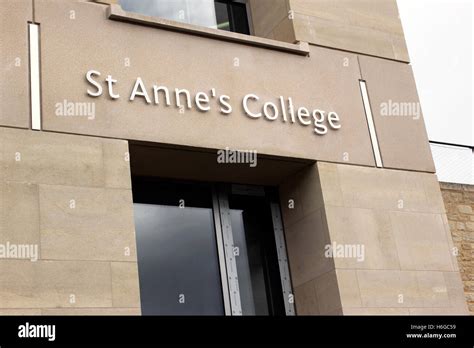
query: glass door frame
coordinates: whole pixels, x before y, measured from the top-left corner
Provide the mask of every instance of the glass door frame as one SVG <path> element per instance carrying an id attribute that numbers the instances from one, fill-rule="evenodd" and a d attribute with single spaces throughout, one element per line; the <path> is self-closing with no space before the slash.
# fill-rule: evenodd
<path id="1" fill-rule="evenodd" d="M 228 194 L 229 190 L 238 190 L 240 195 L 259 196 L 265 196 L 265 191 L 262 186 L 227 184 L 217 184 L 213 186 L 212 192 L 213 210 L 220 269 L 224 307 L 226 315 L 238 316 L 242 315 L 242 308 L 240 296 L 237 268 L 234 251 L 235 249 L 232 231 L 231 220 L 231 213 Z M 279 202 L 270 198 L 270 205 L 275 243 L 278 259 L 279 273 L 281 281 L 282 293 L 286 316 L 295 315 L 294 297 L 292 289 L 291 280 L 282 219 Z"/>

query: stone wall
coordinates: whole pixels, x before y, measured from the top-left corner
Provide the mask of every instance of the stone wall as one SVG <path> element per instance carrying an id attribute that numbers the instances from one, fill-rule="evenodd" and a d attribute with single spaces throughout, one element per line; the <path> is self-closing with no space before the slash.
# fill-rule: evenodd
<path id="1" fill-rule="evenodd" d="M 141 315 L 130 171 L 127 159 L 128 145 L 126 141 L 41 132 L 0 127 L 0 315 L 71 315 L 118 315 L 122 314 Z M 14 250 L 25 250 L 29 251 L 14 254 Z"/>
<path id="2" fill-rule="evenodd" d="M 295 37 L 295 33 L 292 19 L 290 15 L 290 9 L 288 0 L 249 0 L 253 31 L 255 36 L 293 43 L 297 41 Z"/>
<path id="3" fill-rule="evenodd" d="M 399 315 L 464 315 L 468 314 L 456 258 L 452 251 L 454 247 L 448 226 L 438 181 L 435 174 L 363 167 L 320 162 L 287 179 L 281 186 L 280 193 L 289 259 L 298 315 L 378 315 L 382 314 Z M 324 253 L 328 244 L 345 247 L 359 247 L 364 250 L 360 259 L 351 254 L 328 256 Z"/>
<path id="4" fill-rule="evenodd" d="M 464 290 L 470 313 L 474 313 L 474 185 L 465 185 L 449 183 L 440 183 L 450 229 L 454 244 L 458 252 L 457 258 L 461 275 L 464 285 Z"/>
<path id="5" fill-rule="evenodd" d="M 396 0 L 339 0 L 335 1 L 317 0 L 289 0 L 289 5 L 293 18 L 295 41 L 302 41 L 317 45 L 350 51 L 407 62 L 409 58 L 401 22 L 398 13 Z"/>

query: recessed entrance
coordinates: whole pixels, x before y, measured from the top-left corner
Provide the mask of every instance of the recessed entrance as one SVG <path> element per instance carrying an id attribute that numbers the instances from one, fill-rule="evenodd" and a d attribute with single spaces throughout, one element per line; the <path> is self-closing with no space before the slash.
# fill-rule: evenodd
<path id="1" fill-rule="evenodd" d="M 258 155 L 258 165 L 253 167 L 243 164 L 218 163 L 216 150 L 176 147 L 147 143 L 130 143 L 130 153 L 142 310 L 143 315 L 289 315 L 295 313 L 282 219 L 280 211 L 278 185 L 288 177 L 294 175 L 308 165 L 309 161 L 263 156 Z"/>
<path id="2" fill-rule="evenodd" d="M 282 231 L 276 190 L 270 187 L 226 184 L 193 183 L 141 177 L 133 179 L 133 190 L 142 311 L 144 315 L 275 315 L 293 314 L 294 310 L 290 295 L 291 291 L 286 252 Z"/>

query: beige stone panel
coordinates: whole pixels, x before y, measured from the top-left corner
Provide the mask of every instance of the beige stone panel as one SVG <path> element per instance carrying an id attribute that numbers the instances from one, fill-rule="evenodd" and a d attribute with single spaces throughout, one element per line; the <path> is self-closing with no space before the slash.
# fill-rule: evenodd
<path id="1" fill-rule="evenodd" d="M 369 28 L 374 30 L 386 32 L 399 35 L 404 35 L 403 31 L 402 24 L 400 19 L 396 0 L 337 0 L 340 6 L 345 8 L 347 12 L 347 17 L 348 21 L 351 25 Z"/>
<path id="2" fill-rule="evenodd" d="M 425 173 L 421 173 L 419 174 L 423 182 L 423 188 L 425 192 L 427 202 L 432 205 L 430 211 L 438 213 L 442 213 L 444 215 L 446 211 L 442 195 L 440 189 L 440 185 L 437 176 L 433 174 Z M 415 173 L 409 172 L 409 176 L 416 177 L 419 175 Z"/>
<path id="3" fill-rule="evenodd" d="M 298 183 L 299 198 L 300 198 L 303 211 L 304 215 L 307 216 L 320 209 L 324 208 L 324 203 L 320 177 L 318 172 L 318 168 L 316 164 L 312 164 L 306 168 L 301 171 L 301 176 Z"/>
<path id="4" fill-rule="evenodd" d="M 429 173 L 425 173 L 406 171 L 401 174 L 404 180 L 399 189 L 403 207 L 400 209 L 397 203 L 397 210 L 409 211 L 416 212 L 445 213 L 445 209 L 443 203 L 438 181 L 436 175 Z M 392 175 L 396 176 L 400 175 L 400 171 L 389 171 Z"/>
<path id="5" fill-rule="evenodd" d="M 290 0 L 290 6 L 293 11 L 309 16 L 315 17 L 331 21 L 385 32 L 403 35 L 403 29 L 398 15 L 398 11 L 396 1 L 392 0 L 294 0 Z"/>
<path id="6" fill-rule="evenodd" d="M 261 37 L 268 37 L 268 35 L 284 17 L 288 16 L 288 0 L 250 0 L 249 2 L 252 20 L 252 24 L 254 32 L 254 35 Z"/>
<path id="7" fill-rule="evenodd" d="M 266 38 L 268 39 L 275 40 L 275 38 L 273 32 L 274 31 L 270 32 L 271 33 L 267 34 Z"/>
<path id="8" fill-rule="evenodd" d="M 416 272 L 418 286 L 423 305 L 423 307 L 449 307 L 450 301 L 448 295 L 448 289 L 442 272 Z"/>
<path id="9" fill-rule="evenodd" d="M 444 213 L 444 209 L 440 201 L 441 195 L 438 187 L 433 185 L 436 176 L 432 174 L 383 169 L 379 169 L 357 166 L 337 165 L 340 187 L 342 191 L 345 206 L 360 208 L 381 209 L 396 211 L 427 212 L 432 213 Z"/>
<path id="10" fill-rule="evenodd" d="M 318 302 L 315 285 L 315 280 L 311 280 L 299 286 L 294 289 L 295 295 L 295 300 L 297 315 L 320 315 Z"/>
<path id="11" fill-rule="evenodd" d="M 405 172 L 407 184 L 407 190 L 403 192 L 404 210 L 415 212 L 425 212 L 441 214 L 445 214 L 445 208 L 443 202 L 438 180 L 436 175 L 431 173 L 424 173 L 407 171 Z"/>
<path id="12" fill-rule="evenodd" d="M 361 297 L 362 307 L 380 307 L 387 308 L 410 307 L 423 307 L 423 302 L 419 292 L 417 278 L 417 272 L 413 272 L 389 270 L 357 270 L 357 276 Z"/>
<path id="13" fill-rule="evenodd" d="M 138 265 L 134 262 L 111 262 L 112 281 L 112 285 L 113 307 L 140 307 L 140 295 L 139 284 Z"/>
<path id="14" fill-rule="evenodd" d="M 0 80 L 2 82 L 0 85 L 0 125 L 25 128 L 28 128 L 30 123 L 29 118 L 30 113 L 29 90 L 28 21 L 32 21 L 33 12 L 32 7 L 33 0 L 1 0 L 0 5 Z"/>
<path id="15" fill-rule="evenodd" d="M 405 308 L 356 308 L 344 307 L 343 310 L 344 315 L 352 315 L 356 316 L 369 315 L 409 315 L 410 313 L 409 309 Z"/>
<path id="16" fill-rule="evenodd" d="M 20 308 L 22 309 L 0 309 L 0 316 L 21 316 L 40 315 L 42 314 L 40 309 L 24 309 Z"/>
<path id="17" fill-rule="evenodd" d="M 408 62 L 409 58 L 404 37 L 403 30 L 395 0 L 290 0 L 290 9 L 296 13 L 295 27 L 297 40 L 309 42 L 315 44 L 374 55 Z"/>
<path id="18" fill-rule="evenodd" d="M 128 142 L 126 141 L 110 139 L 102 139 L 105 179 L 105 187 L 118 188 L 131 189 L 130 157 L 128 146 Z"/>
<path id="19" fill-rule="evenodd" d="M 31 309 L 42 307 L 41 296 L 41 290 L 39 286 L 41 281 L 38 274 L 38 265 L 40 261 L 34 263 L 28 260 L 0 260 L 0 308 L 5 309 L 9 308 L 16 309 L 26 308 Z"/>
<path id="20" fill-rule="evenodd" d="M 401 270 L 423 270 L 446 271 L 454 271 L 448 241 L 440 214 L 430 214 L 399 212 L 390 212 L 390 218 L 392 223 L 394 236 L 397 247 Z"/>
<path id="21" fill-rule="evenodd" d="M 400 199 L 405 198 L 403 194 L 408 189 L 405 186 L 405 173 L 400 171 L 399 172 L 384 170 L 361 167 L 349 166 L 337 166 L 341 190 L 343 194 L 344 205 L 350 207 L 377 209 L 394 210 L 398 209 L 398 204 Z M 419 190 L 414 192 L 424 198 L 424 192 Z M 404 209 L 408 206 L 409 202 L 404 202 Z"/>
<path id="22" fill-rule="evenodd" d="M 283 221 L 285 228 L 285 232 L 287 236 L 290 232 L 290 227 L 297 221 L 303 218 L 304 214 L 302 201 L 300 197 L 299 191 L 300 181 L 302 175 L 302 171 L 290 176 L 279 185 L 280 202 L 282 214 Z M 290 206 L 295 206 L 291 209 Z"/>
<path id="23" fill-rule="evenodd" d="M 43 266 L 39 269 L 39 276 L 42 278 L 40 287 L 42 307 L 110 307 L 112 304 L 110 285 L 110 266 L 104 262 L 95 262 L 77 261 L 69 262 L 65 261 L 57 262 L 51 261 L 49 262 L 45 261 Z M 75 295 L 75 304 L 70 304 L 71 295 Z"/>
<path id="24" fill-rule="evenodd" d="M 324 257 L 324 249 L 326 245 L 330 243 L 328 234 L 326 221 L 323 212 L 317 211 L 299 221 L 291 226 L 287 231 L 286 238 L 290 267 L 294 288 L 325 273 L 334 268 L 334 263 L 332 259 Z"/>
<path id="25" fill-rule="evenodd" d="M 340 299 L 343 309 L 347 307 L 360 307 L 362 306 L 356 271 L 354 270 L 346 270 L 336 269 L 337 280 L 340 297 Z"/>
<path id="26" fill-rule="evenodd" d="M 5 180 L 61 185 L 103 186 L 104 182 L 102 147 L 101 140 L 89 137 L 22 130 L 3 128 L 2 132 L 3 142 L 3 167 Z M 19 155 L 21 160 L 16 160 Z"/>
<path id="27" fill-rule="evenodd" d="M 0 176 L 0 237 L 2 240 L 9 237 L 8 236 L 7 231 L 5 231 L 5 224 L 3 214 L 3 212 L 5 209 L 3 201 L 4 193 L 3 194 L 4 188 L 4 184 Z M 0 174 L 1 176 L 2 169 L 0 165 Z M 0 147 L 1 145 L 1 140 L 0 142 Z M 1 157 L 0 160 L 1 162 Z"/>
<path id="28" fill-rule="evenodd" d="M 456 248 L 453 241 L 453 237 L 451 233 L 447 216 L 448 215 L 442 214 L 441 217 L 444 226 L 446 237 L 448 243 L 448 247 L 450 252 L 451 260 L 453 266 L 453 270 L 457 272 L 459 272 L 459 265 L 458 261 L 457 256 L 460 252 L 457 247 Z"/>
<path id="29" fill-rule="evenodd" d="M 40 185 L 40 192 L 41 236 L 42 254 L 45 259 L 74 260 L 103 260 L 136 261 L 136 246 L 133 213 L 133 204 L 131 191 L 123 189 L 105 189 L 68 186 Z"/>
<path id="30" fill-rule="evenodd" d="M 359 52 L 376 56 L 394 59 L 394 54 L 390 35 L 391 34 L 362 27 L 358 27 L 339 22 L 334 22 L 319 18 L 296 13 L 294 22 L 295 24 L 295 32 L 296 40 L 308 42 L 323 46 L 354 52 Z"/>
<path id="31" fill-rule="evenodd" d="M 69 307 L 112 307 L 111 278 L 110 265 L 104 262 L 69 261 L 41 261 L 33 262 L 22 260 L 1 260 L 0 265 L 0 308 L 26 308 Z M 76 303 L 71 303 L 73 298 Z"/>
<path id="32" fill-rule="evenodd" d="M 451 307 L 464 308 L 467 312 L 467 307 L 466 298 L 464 294 L 464 286 L 459 272 L 443 272 L 443 274 L 449 298 L 449 303 Z"/>
<path id="33" fill-rule="evenodd" d="M 271 33 L 273 39 L 280 41 L 288 42 L 292 43 L 296 43 L 297 40 L 296 40 L 294 28 L 294 24 L 293 20 L 289 19 L 288 15 L 287 15 L 275 27 Z"/>
<path id="34" fill-rule="evenodd" d="M 263 155 L 273 155 L 314 160 L 342 161 L 344 152 L 351 151 L 350 164 L 374 165 L 373 156 L 359 86 L 355 82 L 361 77 L 355 54 L 310 46 L 310 58 L 273 50 L 111 20 L 106 19 L 107 7 L 86 3 L 69 3 L 47 0 L 37 0 L 35 9 L 42 26 L 43 45 L 42 50 L 43 97 L 43 128 L 50 130 L 197 147 L 209 149 L 235 148 L 256 150 Z M 335 110 L 340 116 L 342 128 L 322 136 L 316 134 L 311 126 L 249 118 L 243 113 L 242 98 L 249 93 L 257 93 L 261 102 L 278 102 L 278 96 L 292 97 L 295 107 L 305 106 L 312 109 Z M 140 75 L 150 92 L 153 83 L 171 88 L 187 88 L 192 94 L 216 88 L 217 94 L 228 94 L 231 98 L 233 113 L 227 116 L 220 114 L 216 100 L 211 100 L 211 110 L 205 114 L 194 109 L 181 114 L 177 108 L 145 104 L 141 97 L 130 103 L 129 98 L 134 82 Z M 91 88 L 84 76 L 91 69 L 101 71 L 101 80 L 109 74 L 119 81 L 114 88 L 121 96 L 120 100 L 112 100 L 104 95 L 99 98 L 87 97 L 86 90 Z M 54 105 L 63 99 L 79 102 L 94 102 L 96 107 L 96 119 L 57 117 L 54 113 Z M 76 10 L 76 21 L 71 21 L 62 15 L 70 10 Z M 130 58 L 131 66 L 124 69 L 124 58 Z M 161 47 L 150 55 L 149 47 Z M 239 66 L 234 66 L 235 58 L 239 58 Z M 250 108 L 261 107 L 255 103 Z"/>
<path id="35" fill-rule="evenodd" d="M 341 0 L 291 0 L 289 2 L 291 10 L 298 13 L 305 15 L 319 18 L 331 21 L 343 23 L 347 23 L 349 20 L 347 16 L 347 11 L 345 11 L 344 6 L 341 6 Z"/>
<path id="36" fill-rule="evenodd" d="M 409 62 L 410 60 L 408 49 L 404 35 L 402 35 L 392 34 L 391 37 L 395 60 L 401 60 L 399 61 Z"/>
<path id="37" fill-rule="evenodd" d="M 288 177 L 279 185 L 281 204 L 283 215 L 284 225 L 288 228 L 297 221 L 320 209 L 324 206 L 320 180 L 317 165 L 311 164 L 294 174 Z M 295 207 L 290 209 L 290 205 Z"/>
<path id="38" fill-rule="evenodd" d="M 3 182 L 4 180 L 4 176 L 5 172 L 4 167 L 4 132 L 5 128 L 0 126 L 0 182 Z M 0 209 L 1 207 L 1 198 L 0 200 Z M 1 190 L 1 186 L 0 185 L 0 190 Z"/>
<path id="39" fill-rule="evenodd" d="M 6 182 L 0 182 L 0 243 L 4 243 L 33 245 L 37 246 L 39 251 L 39 208 L 38 185 L 28 183 Z"/>
<path id="40" fill-rule="evenodd" d="M 111 316 L 123 316 L 121 315 L 130 316 L 141 316 L 141 308 L 55 308 L 53 309 L 42 309 L 41 312 L 42 315 L 58 316 L 70 315 L 91 316 L 100 316 L 104 315 Z"/>
<path id="41" fill-rule="evenodd" d="M 391 222 L 389 213 L 385 211 L 353 208 L 337 207 L 327 205 L 325 209 L 332 243 L 336 243 L 337 247 L 342 248 L 347 248 L 350 254 L 346 255 L 338 255 L 336 248 L 336 253 L 333 257 L 337 269 L 400 269 L 396 245 L 392 230 Z"/>
<path id="42" fill-rule="evenodd" d="M 469 313 L 463 308 L 450 307 L 448 308 L 409 308 L 410 315 L 420 315 L 418 316 L 435 315 L 437 316 L 442 315 L 469 315 Z"/>
<path id="43" fill-rule="evenodd" d="M 320 184 L 323 196 L 324 203 L 328 205 L 343 206 L 344 202 L 340 183 L 339 178 L 338 166 L 332 163 L 318 162 L 317 164 L 320 180 Z"/>
<path id="44" fill-rule="evenodd" d="M 314 281 L 317 299 L 318 299 L 319 311 L 321 315 L 328 315 L 332 314 L 336 311 L 341 308 L 341 296 L 339 292 L 338 282 L 338 278 L 334 269 L 320 276 Z"/>
<path id="45" fill-rule="evenodd" d="M 407 169 L 431 172 L 435 170 L 424 122 L 419 101 L 411 65 L 365 56 L 359 56 L 362 78 L 366 81 L 376 130 L 384 167 L 390 168 Z M 399 108 L 398 113 L 395 106 Z M 405 116 L 398 116 L 400 114 Z"/>
<path id="46" fill-rule="evenodd" d="M 324 274 L 313 280 L 307 282 L 295 288 L 295 299 L 298 315 L 341 315 L 341 300 L 342 296 L 339 295 L 338 278 L 334 269 Z M 344 281 L 349 279 L 342 275 L 343 281 L 343 285 L 347 285 Z M 347 288 L 345 294 L 348 295 Z M 350 301 L 347 297 L 346 301 Z"/>

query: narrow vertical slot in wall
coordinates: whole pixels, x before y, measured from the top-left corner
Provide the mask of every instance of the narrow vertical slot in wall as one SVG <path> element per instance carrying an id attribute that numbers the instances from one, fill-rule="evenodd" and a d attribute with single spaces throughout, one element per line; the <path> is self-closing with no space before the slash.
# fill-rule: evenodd
<path id="1" fill-rule="evenodd" d="M 40 78 L 40 56 L 39 33 L 39 24 L 30 23 L 28 24 L 29 40 L 29 61 L 30 83 L 31 128 L 34 130 L 41 130 L 41 101 Z"/>
<path id="2" fill-rule="evenodd" d="M 359 80 L 362 97 L 366 116 L 369 130 L 369 133 L 371 141 L 375 159 L 376 165 L 378 168 L 382 168 L 383 164 L 379 146 L 376 132 L 371 108 L 367 88 L 366 81 L 362 80 Z"/>

